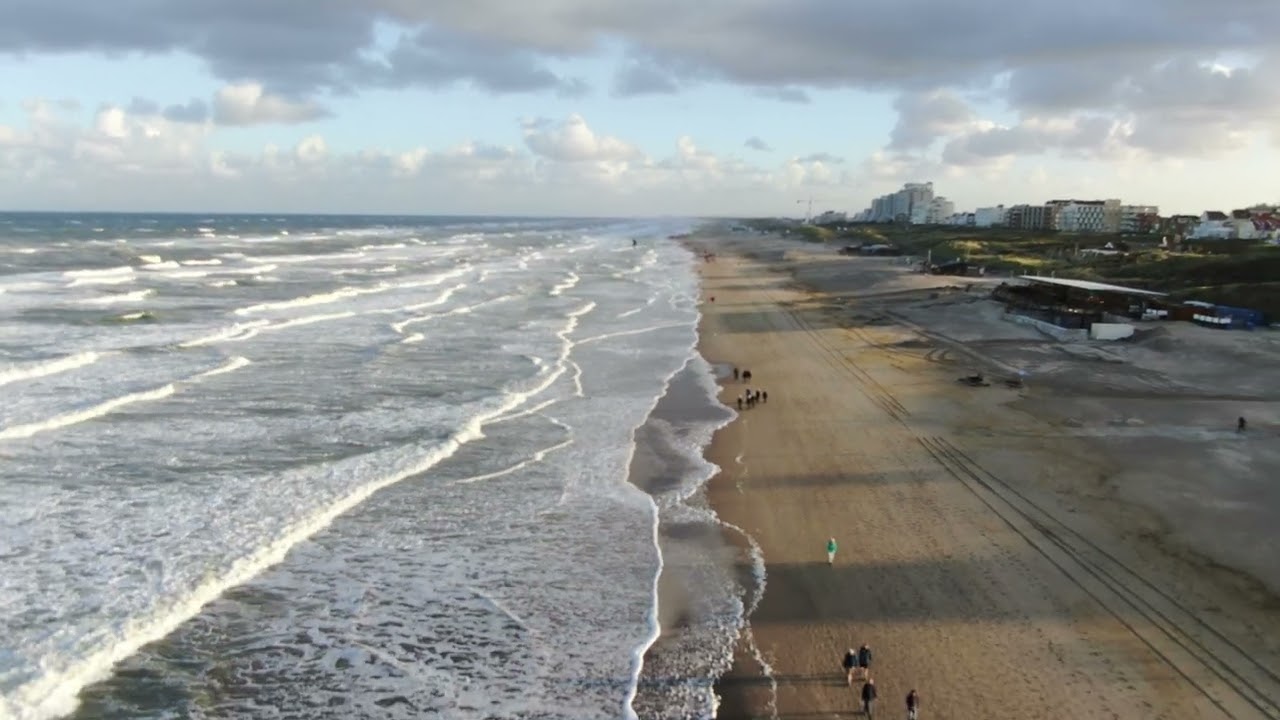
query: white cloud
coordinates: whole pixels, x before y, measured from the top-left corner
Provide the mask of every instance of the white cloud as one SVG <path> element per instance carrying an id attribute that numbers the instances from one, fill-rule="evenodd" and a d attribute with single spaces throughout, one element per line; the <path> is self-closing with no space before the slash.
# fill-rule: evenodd
<path id="1" fill-rule="evenodd" d="M 230 152 L 217 146 L 217 125 L 172 122 L 158 105 L 132 104 L 137 113 L 115 106 L 103 108 L 89 124 L 76 125 L 66 113 L 44 102 L 29 103 L 25 126 L 0 127 L 0 193 L 24 206 L 73 208 L 242 210 L 261 209 L 308 211 L 554 213 L 726 213 L 769 206 L 791 208 L 793 190 L 804 187 L 852 187 L 848 176 L 833 171 L 825 153 L 794 159 L 772 168 L 713 153 L 688 136 L 677 137 L 668 152 L 650 156 L 623 139 L 591 129 L 582 116 L 523 124 L 525 147 L 510 147 L 471 141 L 445 148 L 368 148 L 354 152 L 335 149 L 319 134 L 304 135 L 287 144 L 268 144 L 256 153 Z"/>
<path id="2" fill-rule="evenodd" d="M 638 159 L 643 155 L 637 147 L 614 137 L 596 134 L 587 124 L 584 118 L 577 114 L 571 114 L 564 122 L 556 123 L 543 119 L 524 122 L 524 138 L 529 149 L 539 156 L 558 162 L 583 162 L 622 161 Z"/>
<path id="3" fill-rule="evenodd" d="M 267 92 L 260 83 L 247 82 L 224 86 L 215 93 L 213 108 L 213 118 L 216 123 L 224 125 L 248 125 L 272 123 L 291 124 L 303 123 L 324 117 L 329 113 L 313 101 L 294 101 Z"/>

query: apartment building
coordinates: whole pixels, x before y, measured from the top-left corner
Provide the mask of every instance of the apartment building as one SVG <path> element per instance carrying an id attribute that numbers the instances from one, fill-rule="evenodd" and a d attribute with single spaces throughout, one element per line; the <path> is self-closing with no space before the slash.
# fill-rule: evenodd
<path id="1" fill-rule="evenodd" d="M 991 207 L 977 208 L 974 212 L 974 225 L 977 227 L 985 227 L 1002 226 L 1006 224 L 1008 213 L 1007 209 L 1002 205 Z"/>
<path id="2" fill-rule="evenodd" d="M 1073 200 L 1051 200 L 1047 206 L 1056 208 L 1054 222 L 1050 229 L 1076 233 L 1105 232 L 1115 233 L 1120 231 L 1122 213 L 1120 199 L 1098 200 Z"/>
<path id="3" fill-rule="evenodd" d="M 1008 208 L 1006 216 L 1006 223 L 1008 227 L 1026 230 L 1048 230 L 1055 229 L 1057 222 L 1058 206 L 1052 205 L 1038 205 L 1020 204 Z"/>

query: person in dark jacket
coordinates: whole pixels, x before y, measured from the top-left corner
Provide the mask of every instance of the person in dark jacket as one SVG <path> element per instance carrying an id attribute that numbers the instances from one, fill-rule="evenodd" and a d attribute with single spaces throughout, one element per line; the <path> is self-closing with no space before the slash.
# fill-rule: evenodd
<path id="1" fill-rule="evenodd" d="M 861 670 L 861 674 L 864 679 L 869 679 L 870 675 L 870 669 L 872 658 L 872 653 L 869 645 L 863 643 L 858 652 L 858 665 Z"/>
<path id="2" fill-rule="evenodd" d="M 863 712 L 868 718 L 872 717 L 874 704 L 877 697 L 877 693 L 873 679 L 868 679 L 862 688 L 861 695 L 863 706 Z"/>
<path id="3" fill-rule="evenodd" d="M 857 654 L 851 647 L 844 656 L 842 663 L 842 667 L 846 673 L 847 683 L 850 688 L 852 688 L 854 673 L 857 666 Z"/>
<path id="4" fill-rule="evenodd" d="M 907 716 L 908 720 L 918 720 L 918 714 L 920 703 L 916 689 L 912 689 L 906 697 Z"/>

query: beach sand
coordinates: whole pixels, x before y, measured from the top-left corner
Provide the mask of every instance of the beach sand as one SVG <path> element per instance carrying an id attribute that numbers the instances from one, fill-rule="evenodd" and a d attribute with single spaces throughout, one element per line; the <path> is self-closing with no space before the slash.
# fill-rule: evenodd
<path id="1" fill-rule="evenodd" d="M 766 586 L 736 647 L 733 668 L 719 682 L 720 718 L 853 718 L 857 703 L 838 666 L 844 650 L 870 644 L 880 700 L 877 715 L 904 718 L 904 695 L 914 687 L 921 694 L 924 718 L 1280 718 L 1280 615 L 1272 581 L 1234 568 L 1270 567 L 1280 522 L 1250 515 L 1254 548 L 1205 556 L 1209 530 L 1190 539 L 1178 533 L 1221 521 L 1197 516 L 1196 503 L 1129 502 L 1137 486 L 1116 480 L 1143 469 L 1145 453 L 1167 446 L 1168 437 L 1137 437 L 1138 422 L 1114 423 L 1115 408 L 1073 409 L 1071 392 L 1053 388 L 1049 369 L 1018 390 L 1003 386 L 1000 373 L 1028 365 L 1012 353 L 1044 353 L 1050 343 L 1029 328 L 1002 321 L 980 288 L 956 288 L 958 280 L 909 274 L 900 260 L 846 259 L 829 250 L 778 239 L 700 235 L 690 246 L 718 253 L 715 262 L 701 264 L 704 296 L 700 348 L 705 358 L 753 371 L 751 386 L 769 392 L 768 402 L 746 410 L 713 438 L 707 457 L 722 469 L 707 488 L 710 503 L 729 528 L 724 535 L 731 544 L 758 543 L 766 562 Z M 970 388 L 955 381 L 977 368 L 989 375 L 992 387 Z M 747 384 L 727 382 L 721 397 L 730 407 Z M 830 535 L 841 545 L 833 566 L 828 566 L 824 545 Z M 1108 402 L 1104 393 L 1085 393 L 1094 404 Z"/>

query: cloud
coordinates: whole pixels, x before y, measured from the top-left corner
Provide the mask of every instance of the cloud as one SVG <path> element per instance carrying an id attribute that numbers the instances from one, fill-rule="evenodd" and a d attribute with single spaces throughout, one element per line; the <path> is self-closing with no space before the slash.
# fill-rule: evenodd
<path id="1" fill-rule="evenodd" d="M 826 152 L 819 152 L 798 158 L 797 161 L 801 163 L 843 164 L 844 159 Z"/>
<path id="2" fill-rule="evenodd" d="M 163 110 L 163 115 L 168 119 L 175 122 L 202 123 L 209 119 L 210 113 L 208 104 L 198 99 L 193 99 L 184 104 L 176 104 L 168 106 Z"/>
<path id="3" fill-rule="evenodd" d="M 405 33 L 382 61 L 362 63 L 350 76 L 356 82 L 389 87 L 405 87 L 418 86 L 437 88 L 463 82 L 485 90 L 502 93 L 556 90 L 572 95 L 582 92 L 585 83 L 579 79 L 561 77 L 547 68 L 545 62 L 533 53 L 484 35 L 448 32 L 432 27 Z"/>
<path id="4" fill-rule="evenodd" d="M 526 121 L 523 128 L 525 143 L 534 154 L 557 162 L 581 162 L 624 161 L 638 159 L 642 154 L 637 147 L 617 138 L 596 134 L 581 116 L 574 114 L 562 122 L 556 123 L 543 119 Z"/>
<path id="5" fill-rule="evenodd" d="M 447 147 L 367 148 L 357 151 L 339 151 L 320 134 L 302 134 L 291 143 L 268 145 L 255 152 L 233 152 L 216 147 L 214 123 L 171 122 L 153 102 L 103 107 L 87 125 L 49 101 L 25 102 L 26 122 L 15 126 L 0 125 L 0 192 L 22 206 L 55 209 L 140 209 L 257 210 L 267 203 L 273 211 L 560 213 L 583 212 L 582 198 L 591 198 L 591 212 L 623 214 L 660 210 L 669 213 L 728 214 L 785 203 L 790 211 L 791 194 L 811 188 L 853 187 L 847 176 L 818 160 L 795 159 L 767 168 L 709 151 L 688 135 L 676 138 L 666 151 L 650 157 L 628 141 L 592 129 L 582 116 L 524 121 L 525 145 L 516 148 L 473 140 Z"/>
<path id="6" fill-rule="evenodd" d="M 772 150 L 772 147 L 766 142 L 757 136 L 753 136 L 744 141 L 744 146 L 751 149 L 763 152 L 768 152 Z"/>
<path id="7" fill-rule="evenodd" d="M 671 72 L 648 60 L 640 59 L 632 59 L 625 62 L 618 72 L 614 82 L 614 91 L 619 96 L 632 96 L 650 94 L 672 94 L 679 91 L 680 84 Z"/>
<path id="8" fill-rule="evenodd" d="M 894 108 L 898 114 L 898 119 L 890 135 L 889 148 L 893 150 L 913 150 L 927 148 L 940 138 L 955 134 L 969 128 L 977 119 L 975 112 L 963 99 L 953 92 L 945 89 L 936 89 L 927 91 L 903 93 L 894 102 Z"/>
<path id="9" fill-rule="evenodd" d="M 799 104 L 807 104 L 811 101 L 808 93 L 801 89 L 792 87 L 784 87 L 774 88 L 766 87 L 756 89 L 756 94 L 764 98 L 776 100 L 783 102 Z"/>
<path id="10" fill-rule="evenodd" d="M 307 101 L 293 101 L 268 93 L 260 83 L 242 83 L 226 86 L 218 90 L 214 98 L 212 117 L 219 125 L 250 125 L 270 123 L 295 124 L 327 117 L 328 112 L 315 103 Z M 179 109 L 179 114 L 185 112 Z"/>

